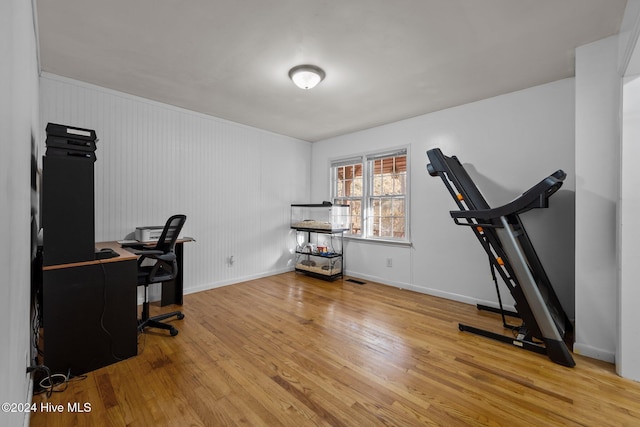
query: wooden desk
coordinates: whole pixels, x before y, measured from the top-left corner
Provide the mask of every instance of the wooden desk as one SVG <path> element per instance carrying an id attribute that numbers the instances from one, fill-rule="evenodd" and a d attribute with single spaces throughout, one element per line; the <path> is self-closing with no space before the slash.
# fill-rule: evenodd
<path id="1" fill-rule="evenodd" d="M 52 372 L 77 375 L 85 373 L 133 356 L 137 354 L 137 257 L 122 248 L 115 242 L 96 243 L 97 248 L 109 247 L 121 256 L 107 259 L 47 266 L 43 267 L 42 302 L 42 313 L 44 345 L 44 363 Z"/>
<path id="2" fill-rule="evenodd" d="M 117 252 L 120 256 L 101 260 L 95 260 L 62 264 L 43 266 L 43 271 L 49 271 L 74 267 L 90 265 L 98 263 L 103 263 L 118 262 L 130 260 L 137 260 L 137 256 L 128 251 L 124 250 L 117 242 L 113 241 L 114 242 L 99 242 L 95 244 L 96 249 L 109 248 Z"/>
<path id="3" fill-rule="evenodd" d="M 177 259 L 178 271 L 176 278 L 173 280 L 162 283 L 161 300 L 161 306 L 176 304 L 183 305 L 183 244 L 189 242 L 195 242 L 195 239 L 190 237 L 184 237 L 176 241 L 175 251 Z M 125 250 L 128 248 L 138 247 L 142 245 L 151 246 L 155 246 L 155 242 L 120 241 L 116 242 L 121 245 L 121 250 Z"/>

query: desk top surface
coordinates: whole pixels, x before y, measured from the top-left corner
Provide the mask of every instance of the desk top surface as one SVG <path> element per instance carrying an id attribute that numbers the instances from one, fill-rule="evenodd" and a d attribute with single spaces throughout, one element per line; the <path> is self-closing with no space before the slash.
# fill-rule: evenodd
<path id="1" fill-rule="evenodd" d="M 114 243 L 120 244 L 123 248 L 130 247 L 138 247 L 142 245 L 147 246 L 152 246 L 156 245 L 157 241 L 149 241 L 127 240 L 120 240 Z M 185 236 L 185 237 L 177 239 L 175 243 L 179 244 L 187 242 L 195 242 L 194 238 Z"/>
<path id="2" fill-rule="evenodd" d="M 137 260 L 138 256 L 132 252 L 126 249 L 128 243 L 134 242 L 138 245 L 154 245 L 155 242 L 122 241 L 121 241 L 110 241 L 106 242 L 96 242 L 95 246 L 97 250 L 105 248 L 110 248 L 120 255 L 116 257 L 97 260 L 93 260 L 47 266 L 43 266 L 44 271 L 83 266 L 126 261 L 131 260 Z M 182 243 L 194 241 L 196 240 L 188 236 L 178 240 L 177 243 Z"/>
<path id="3" fill-rule="evenodd" d="M 97 242 L 95 245 L 97 250 L 105 248 L 109 248 L 115 251 L 120 256 L 111 258 L 97 260 L 93 260 L 63 264 L 53 265 L 43 267 L 44 271 L 75 267 L 90 265 L 93 265 L 116 262 L 120 262 L 137 259 L 137 255 L 124 249 L 118 242 L 114 241 L 108 242 Z"/>

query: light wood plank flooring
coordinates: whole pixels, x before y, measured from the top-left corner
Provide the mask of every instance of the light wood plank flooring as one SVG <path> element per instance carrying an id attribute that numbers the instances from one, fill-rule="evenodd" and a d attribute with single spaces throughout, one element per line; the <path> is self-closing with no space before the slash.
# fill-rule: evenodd
<path id="1" fill-rule="evenodd" d="M 576 355 L 576 368 L 566 368 L 553 363 L 546 357 L 457 330 L 458 321 L 502 332 L 500 320 L 494 314 L 478 313 L 476 307 L 373 283 L 360 285 L 341 280 L 329 283 L 291 272 L 185 296 L 185 320 L 173 321 L 181 332 L 172 338 L 165 331 L 141 334 L 138 356 L 89 373 L 87 379 L 70 383 L 65 392 L 35 396 L 33 401 L 61 404 L 90 402 L 90 413 L 34 413 L 30 426 L 372 426 L 456 425 L 486 426 L 640 426 L 640 384 L 616 376 L 612 365 Z"/>

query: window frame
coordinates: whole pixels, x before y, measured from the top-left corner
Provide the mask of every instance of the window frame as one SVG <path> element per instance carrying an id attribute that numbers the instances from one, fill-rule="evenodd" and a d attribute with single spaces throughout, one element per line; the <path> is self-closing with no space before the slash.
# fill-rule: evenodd
<path id="1" fill-rule="evenodd" d="M 329 161 L 330 187 L 330 192 L 332 203 L 337 204 L 347 204 L 346 200 L 359 200 L 361 208 L 359 217 L 360 225 L 360 234 L 354 234 L 349 231 L 345 232 L 344 237 L 348 238 L 368 241 L 401 244 L 410 244 L 410 154 L 409 145 L 385 150 L 376 151 L 334 159 Z M 391 199 L 400 199 L 404 199 L 404 237 L 382 236 L 383 237 L 373 235 L 373 216 L 372 212 L 374 200 Z M 373 167 L 375 160 L 400 156 L 406 156 L 405 184 L 404 193 L 388 195 L 384 194 L 374 196 L 374 172 Z M 362 170 L 362 194 L 358 196 L 350 196 L 338 195 L 338 168 L 343 166 L 361 164 Z"/>

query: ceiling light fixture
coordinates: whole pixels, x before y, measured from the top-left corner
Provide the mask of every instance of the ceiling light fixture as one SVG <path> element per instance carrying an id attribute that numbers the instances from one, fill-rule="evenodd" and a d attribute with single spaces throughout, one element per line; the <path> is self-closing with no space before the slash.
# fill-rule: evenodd
<path id="1" fill-rule="evenodd" d="M 310 89 L 314 87 L 324 79 L 326 73 L 320 68 L 313 65 L 300 65 L 292 68 L 289 72 L 289 76 L 296 86 L 302 89 Z"/>

